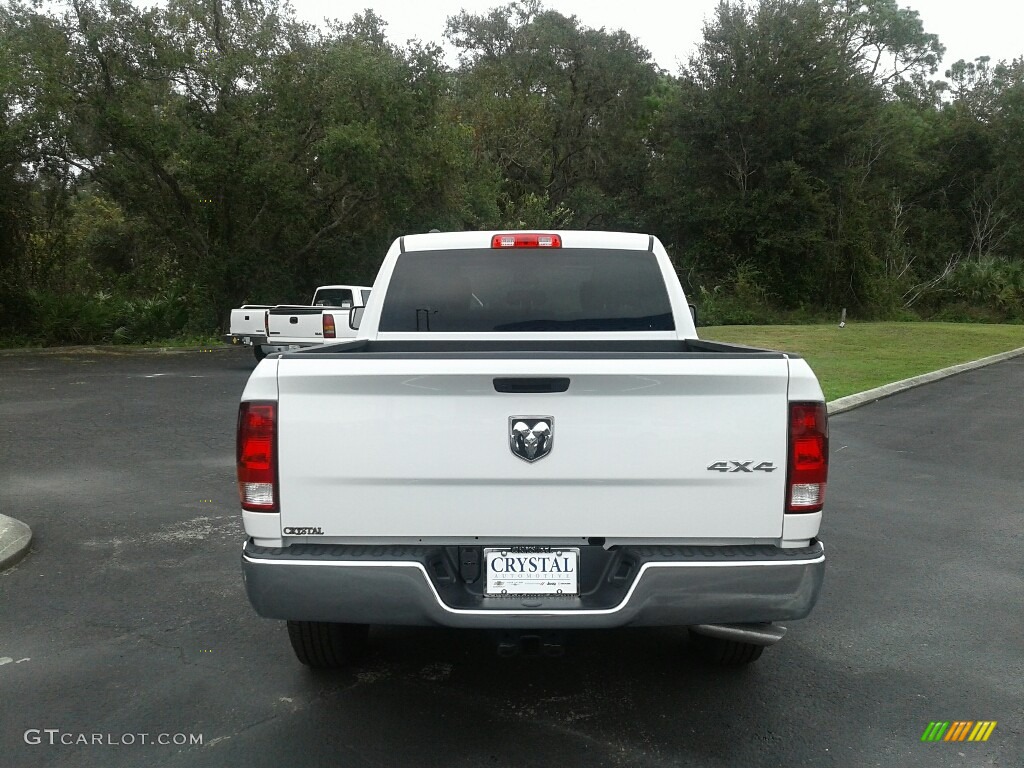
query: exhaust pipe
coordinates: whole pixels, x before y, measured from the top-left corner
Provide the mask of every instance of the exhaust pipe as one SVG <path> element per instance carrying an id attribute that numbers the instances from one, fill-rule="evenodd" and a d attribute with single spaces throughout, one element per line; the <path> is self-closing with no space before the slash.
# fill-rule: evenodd
<path id="1" fill-rule="evenodd" d="M 763 646 L 770 646 L 780 641 L 787 631 L 785 627 L 768 623 L 760 623 L 756 624 L 731 624 L 709 625 L 697 625 L 689 627 L 690 632 L 704 636 L 729 640 Z"/>

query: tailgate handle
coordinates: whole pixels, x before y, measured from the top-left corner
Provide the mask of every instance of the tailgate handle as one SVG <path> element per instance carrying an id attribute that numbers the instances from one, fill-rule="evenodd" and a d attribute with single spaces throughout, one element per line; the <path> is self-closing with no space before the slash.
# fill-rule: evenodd
<path id="1" fill-rule="evenodd" d="M 568 390 L 570 383 L 570 379 L 566 377 L 545 377 L 543 378 L 495 378 L 493 382 L 495 390 L 500 393 L 549 393 L 564 392 Z"/>
<path id="2" fill-rule="evenodd" d="M 298 322 L 298 318 L 293 316 L 294 317 L 290 317 L 289 322 L 292 324 L 297 324 Z"/>

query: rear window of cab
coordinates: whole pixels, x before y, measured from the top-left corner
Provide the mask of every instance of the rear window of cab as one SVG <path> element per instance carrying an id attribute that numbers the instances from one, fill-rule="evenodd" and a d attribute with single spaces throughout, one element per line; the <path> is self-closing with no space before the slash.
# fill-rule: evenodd
<path id="1" fill-rule="evenodd" d="M 405 252 L 398 258 L 387 289 L 379 327 L 380 332 L 440 332 L 675 331 L 668 294 L 655 255 L 648 251 L 600 249 L 520 250 L 466 249 L 462 250 Z"/>

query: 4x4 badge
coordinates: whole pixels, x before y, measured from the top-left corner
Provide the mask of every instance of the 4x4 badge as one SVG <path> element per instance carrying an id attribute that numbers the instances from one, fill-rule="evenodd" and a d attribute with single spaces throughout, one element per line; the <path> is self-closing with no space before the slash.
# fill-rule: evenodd
<path id="1" fill-rule="evenodd" d="M 707 467 L 708 471 L 729 472 L 772 472 L 777 469 L 771 461 L 763 461 L 753 466 L 755 461 L 732 461 L 717 461 Z"/>
<path id="2" fill-rule="evenodd" d="M 511 416 L 509 420 L 509 440 L 512 453 L 519 458 L 531 463 L 545 457 L 551 452 L 553 441 L 553 434 L 554 418 L 549 416 Z"/>

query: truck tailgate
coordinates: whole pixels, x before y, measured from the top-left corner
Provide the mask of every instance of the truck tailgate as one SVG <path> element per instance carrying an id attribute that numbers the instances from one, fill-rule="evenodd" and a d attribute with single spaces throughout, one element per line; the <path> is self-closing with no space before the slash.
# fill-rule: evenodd
<path id="1" fill-rule="evenodd" d="M 232 335 L 241 336 L 250 336 L 254 335 L 263 336 L 265 332 L 265 317 L 269 306 L 250 306 L 231 310 L 229 329 Z"/>
<path id="2" fill-rule="evenodd" d="M 311 307 L 289 306 L 291 307 L 278 307 L 268 311 L 267 320 L 268 341 L 272 342 L 276 339 L 298 339 L 318 342 L 323 340 L 323 315 L 325 311 L 333 314 L 339 324 L 344 324 L 347 328 L 348 310 L 339 308 Z"/>
<path id="3" fill-rule="evenodd" d="M 324 536 L 414 539 L 418 537 L 557 538 L 776 538 L 781 536 L 786 468 L 788 363 L 787 359 L 643 358 L 631 360 L 625 374 L 621 362 L 602 359 L 517 359 L 498 356 L 489 359 L 285 360 L 279 361 L 279 485 L 282 527 L 319 528 Z M 511 418 L 552 417 L 551 453 L 530 463 L 513 454 L 510 441 Z M 565 392 L 513 393 L 496 391 L 495 378 L 556 377 L 570 380 Z"/>

